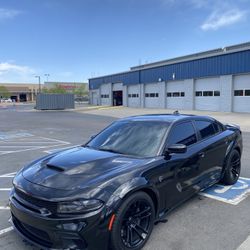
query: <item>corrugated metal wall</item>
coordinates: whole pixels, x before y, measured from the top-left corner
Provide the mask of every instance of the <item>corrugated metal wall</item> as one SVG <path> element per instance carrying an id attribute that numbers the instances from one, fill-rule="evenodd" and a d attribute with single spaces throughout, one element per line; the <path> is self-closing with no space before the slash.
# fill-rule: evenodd
<path id="1" fill-rule="evenodd" d="M 55 110 L 70 109 L 75 109 L 74 94 L 39 94 L 37 95 L 36 104 L 36 109 L 41 110 Z"/>
<path id="2" fill-rule="evenodd" d="M 170 65 L 156 67 L 150 69 L 146 69 L 124 73 L 111 75 L 92 79 L 89 79 L 89 85 L 90 89 L 97 89 L 101 84 L 106 83 L 112 83 L 121 82 L 125 85 L 143 83 L 157 82 L 160 77 L 163 81 L 172 80 L 174 72 L 175 76 L 175 80 L 179 80 L 197 78 L 213 76 L 226 75 L 236 74 L 243 73 L 250 73 L 250 50 L 244 51 L 201 59 L 178 63 Z"/>

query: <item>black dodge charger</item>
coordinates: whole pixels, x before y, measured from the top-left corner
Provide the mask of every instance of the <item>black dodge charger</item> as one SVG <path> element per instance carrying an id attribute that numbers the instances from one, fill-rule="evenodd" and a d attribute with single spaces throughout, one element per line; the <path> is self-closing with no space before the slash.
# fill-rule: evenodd
<path id="1" fill-rule="evenodd" d="M 239 178 L 241 166 L 242 138 L 240 129 L 233 125 L 224 125 L 212 118 L 203 116 L 181 115 L 177 113 L 172 115 L 147 115 L 130 117 L 116 121 L 106 128 L 84 145 L 48 155 L 29 164 L 19 171 L 13 181 L 14 187 L 10 196 L 10 203 L 13 225 L 18 233 L 27 240 L 44 249 L 87 249 L 102 250 L 107 249 L 120 250 L 141 249 L 147 241 L 155 224 L 162 222 L 168 213 L 177 206 L 194 195 L 218 182 L 228 185 L 234 184 Z"/>

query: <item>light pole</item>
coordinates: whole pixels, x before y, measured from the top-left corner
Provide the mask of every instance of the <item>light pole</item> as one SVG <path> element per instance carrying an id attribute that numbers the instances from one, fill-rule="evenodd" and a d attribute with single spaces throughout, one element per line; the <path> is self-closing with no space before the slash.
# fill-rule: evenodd
<path id="1" fill-rule="evenodd" d="M 47 81 L 47 83 L 50 75 L 50 73 L 49 75 L 48 73 L 43 75 L 46 77 Z"/>
<path id="2" fill-rule="evenodd" d="M 41 85 L 40 76 L 38 75 L 34 77 L 37 78 L 38 78 L 39 88 L 39 93 L 41 93 Z"/>

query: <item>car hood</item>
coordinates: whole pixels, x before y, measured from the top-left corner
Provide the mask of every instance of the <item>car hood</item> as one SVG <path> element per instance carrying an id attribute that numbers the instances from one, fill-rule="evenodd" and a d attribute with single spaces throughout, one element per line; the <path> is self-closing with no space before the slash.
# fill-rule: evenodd
<path id="1" fill-rule="evenodd" d="M 66 190 L 70 190 L 81 189 L 89 187 L 103 187 L 104 183 L 112 182 L 112 185 L 118 186 L 131 177 L 134 171 L 137 171 L 140 166 L 144 166 L 149 159 L 134 158 L 114 153 L 81 147 L 74 147 L 76 148 L 66 150 L 49 156 L 47 156 L 23 169 L 22 174 L 25 179 L 35 184 L 50 188 Z"/>

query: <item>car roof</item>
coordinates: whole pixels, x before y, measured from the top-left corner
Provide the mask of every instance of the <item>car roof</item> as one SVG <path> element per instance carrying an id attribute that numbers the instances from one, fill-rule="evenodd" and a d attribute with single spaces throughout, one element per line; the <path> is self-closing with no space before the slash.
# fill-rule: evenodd
<path id="1" fill-rule="evenodd" d="M 189 114 L 181 114 L 177 112 L 178 113 L 168 114 L 151 114 L 132 116 L 120 119 L 120 121 L 163 121 L 168 123 L 172 123 L 183 120 L 196 120 L 203 119 L 212 121 L 214 119 L 208 116 L 201 116 Z"/>

